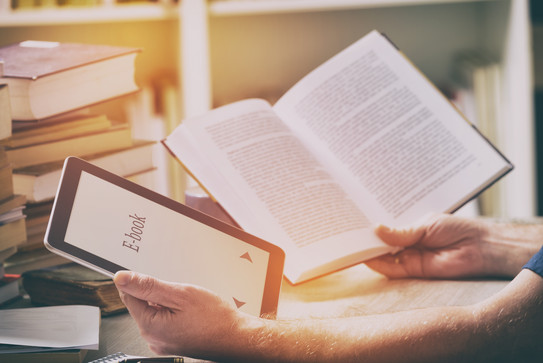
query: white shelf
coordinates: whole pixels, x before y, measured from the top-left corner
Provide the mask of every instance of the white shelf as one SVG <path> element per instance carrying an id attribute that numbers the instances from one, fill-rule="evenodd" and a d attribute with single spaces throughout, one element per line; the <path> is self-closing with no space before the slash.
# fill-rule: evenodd
<path id="1" fill-rule="evenodd" d="M 51 7 L 24 9 L 0 12 L 0 27 L 16 27 L 71 24 L 113 22 L 134 21 L 150 21 L 170 19 L 177 19 L 179 15 L 178 5 L 171 3 L 123 4 L 111 4 L 83 7 Z M 390 7 L 467 2 L 486 2 L 498 0 L 215 0 L 208 3 L 209 15 L 214 17 L 263 14 L 308 12 Z"/>
<path id="2" fill-rule="evenodd" d="M 177 6 L 166 4 L 148 3 L 150 4 L 119 4 L 105 5 L 93 7 L 69 7 L 63 8 L 57 7 L 16 10 L 4 13 L 0 13 L 0 27 L 16 27 L 73 24 L 111 22 L 134 21 L 150 21 L 171 19 L 175 19 L 179 16 Z"/>
<path id="3" fill-rule="evenodd" d="M 469 2 L 475 2 L 496 1 L 494 0 L 216 0 L 210 2 L 209 7 L 210 15 L 217 16 L 254 15 L 259 14 L 282 13 L 304 12 L 315 11 L 326 11 L 356 9 L 394 7 L 401 6 L 439 4 Z"/>

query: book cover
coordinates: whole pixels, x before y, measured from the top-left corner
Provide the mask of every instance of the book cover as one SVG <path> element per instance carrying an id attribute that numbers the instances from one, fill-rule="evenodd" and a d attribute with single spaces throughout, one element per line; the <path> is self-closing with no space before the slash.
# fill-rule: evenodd
<path id="1" fill-rule="evenodd" d="M 10 164 L 6 164 L 0 167 L 0 201 L 8 198 L 14 194 L 13 180 L 12 175 L 12 168 Z"/>
<path id="2" fill-rule="evenodd" d="M 37 41 L 25 41 L 0 48 L 0 57 L 4 62 L 4 73 L 1 80 L 9 85 L 12 120 L 33 120 L 47 118 L 137 91 L 138 87 L 135 82 L 135 58 L 140 49 L 102 45 Z"/>
<path id="3" fill-rule="evenodd" d="M 15 221 L 1 225 L 0 226 L 0 251 L 14 247 L 26 241 L 26 227 L 25 220 L 26 219 L 22 218 Z"/>
<path id="4" fill-rule="evenodd" d="M 128 54 L 139 52 L 140 49 L 103 45 L 76 43 L 65 43 L 41 41 L 24 41 L 19 43 L 13 44 L 0 48 L 0 57 L 4 62 L 4 68 L 3 77 L 8 78 L 20 78 L 33 80 L 64 71 Z"/>
<path id="5" fill-rule="evenodd" d="M 24 205 L 26 203 L 26 199 L 24 195 L 16 194 L 12 195 L 11 194 L 8 198 L 0 200 L 0 214 L 6 213 L 11 210 Z"/>
<path id="6" fill-rule="evenodd" d="M 106 130 L 101 132 L 97 132 L 76 137 L 59 140 L 35 145 L 31 145 L 23 147 L 6 149 L 7 158 L 15 169 L 62 160 L 69 156 L 81 156 L 101 152 L 118 150 L 130 147 L 133 143 L 131 136 L 131 130 L 127 124 L 117 124 Z"/>
<path id="7" fill-rule="evenodd" d="M 103 316 L 126 311 L 126 308 L 120 299 L 118 292 L 111 278 L 106 277 L 102 274 L 77 264 L 73 263 L 54 267 L 29 271 L 22 274 L 22 281 L 24 289 L 28 293 L 33 304 L 42 305 L 62 305 L 83 304 L 97 306 L 99 307 Z"/>
<path id="8" fill-rule="evenodd" d="M 14 148 L 38 144 L 75 137 L 97 132 L 104 131 L 110 128 L 113 125 L 106 115 L 89 115 L 87 116 L 69 118 L 61 122 L 40 124 L 36 124 L 36 127 L 19 130 L 14 130 L 11 137 L 4 140 L 0 140 L 0 145 L 10 148 Z"/>
<path id="9" fill-rule="evenodd" d="M 9 92 L 8 86 L 5 84 L 0 84 L 0 140 L 10 137 L 12 133 L 12 119 Z"/>
<path id="10" fill-rule="evenodd" d="M 17 251 L 17 247 L 15 246 L 7 249 L 1 250 L 0 251 L 0 262 L 1 268 L 0 266 L 0 271 L 5 272 L 4 261 L 11 256 L 13 256 Z M 3 272 L 1 275 L 3 276 Z"/>
<path id="11" fill-rule="evenodd" d="M 11 274 L 23 274 L 24 272 L 42 268 L 51 267 L 70 263 L 71 261 L 56 254 L 52 253 L 44 248 L 40 248 L 27 251 L 19 251 L 5 260 L 4 265 L 6 273 Z"/>
<path id="12" fill-rule="evenodd" d="M 154 141 L 134 140 L 133 145 L 123 149 L 90 154 L 82 156 L 81 158 L 107 170 L 124 177 L 148 170 L 153 169 L 154 165 L 153 156 L 153 149 L 156 144 Z M 15 193 L 25 195 L 29 202 L 34 203 L 46 201 L 54 198 L 60 179 L 62 170 L 63 160 L 26 167 L 14 170 L 13 175 L 13 187 Z"/>
<path id="13" fill-rule="evenodd" d="M 19 297 L 20 297 L 19 286 L 20 279 L 21 279 L 19 275 L 4 275 L 0 280 L 0 305 L 11 301 Z"/>

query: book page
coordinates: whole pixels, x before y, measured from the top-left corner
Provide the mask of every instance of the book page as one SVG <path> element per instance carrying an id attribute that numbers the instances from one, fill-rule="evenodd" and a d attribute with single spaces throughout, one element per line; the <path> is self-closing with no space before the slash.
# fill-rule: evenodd
<path id="1" fill-rule="evenodd" d="M 280 246 L 287 252 L 287 262 L 298 254 L 302 254 L 307 264 L 320 264 L 332 254 L 344 254 L 346 248 L 351 252 L 360 250 L 364 240 L 359 233 L 363 230 L 367 232 L 371 224 L 366 216 L 346 194 L 339 184 L 334 180 L 304 146 L 277 117 L 268 104 L 258 100 L 248 100 L 229 105 L 212 111 L 204 117 L 187 120 L 166 139 L 165 143 L 177 155 L 185 155 L 182 161 L 190 171 L 204 181 L 203 185 L 222 205 L 243 229 Z M 319 253 L 315 248 L 319 243 L 332 247 L 328 254 Z M 383 247 L 382 243 L 374 237 L 367 245 Z M 196 157 L 195 148 L 207 156 Z M 308 254 L 315 255 L 308 259 Z"/>
<path id="2" fill-rule="evenodd" d="M 2 324 L 0 328 L 0 344 L 25 345 L 23 346 L 79 349 L 98 349 L 99 339 L 100 313 L 99 307 L 83 305 L 67 305 L 59 306 L 0 310 L 0 320 Z"/>
<path id="3" fill-rule="evenodd" d="M 274 109 L 326 168 L 365 212 L 370 220 L 395 225 L 411 223 L 428 213 L 452 211 L 497 175 L 510 167 L 509 163 L 487 143 L 426 78 L 381 34 L 373 32 L 318 68 L 297 84 L 279 100 Z"/>

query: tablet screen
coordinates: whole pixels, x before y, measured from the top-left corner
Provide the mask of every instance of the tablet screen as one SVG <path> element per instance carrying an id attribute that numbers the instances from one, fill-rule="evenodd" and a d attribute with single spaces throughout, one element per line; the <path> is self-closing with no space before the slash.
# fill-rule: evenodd
<path id="1" fill-rule="evenodd" d="M 210 289 L 228 300 L 241 310 L 257 316 L 261 313 L 270 264 L 270 251 L 254 245 L 200 221 L 131 190 L 83 170 L 80 174 L 73 198 L 69 198 L 72 209 L 66 220 L 64 237 L 62 242 L 100 258 L 127 269 L 148 274 L 164 280 L 195 284 Z M 55 248 L 55 242 L 48 239 L 48 244 Z"/>

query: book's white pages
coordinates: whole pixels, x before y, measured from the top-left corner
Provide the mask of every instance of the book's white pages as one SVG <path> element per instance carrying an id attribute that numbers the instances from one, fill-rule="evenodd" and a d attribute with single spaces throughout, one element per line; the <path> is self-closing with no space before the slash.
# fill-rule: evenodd
<path id="1" fill-rule="evenodd" d="M 56 306 L 0 310 L 0 344 L 6 344 L 33 347 L 40 347 L 70 349 L 98 349 L 99 340 L 100 310 L 97 306 L 77 305 Z M 26 351 L 21 346 L 21 352 Z M 9 353 L 15 353 L 11 349 Z"/>
<path id="2" fill-rule="evenodd" d="M 372 32 L 310 73 L 283 96 L 274 107 L 261 100 L 245 100 L 213 110 L 204 115 L 186 120 L 163 141 L 166 147 L 245 230 L 280 246 L 286 253 L 285 276 L 295 284 L 357 263 L 393 250 L 373 234 L 374 225 L 380 223 L 395 226 L 410 224 L 431 213 L 455 211 L 513 167 L 395 47 L 387 38 L 377 32 Z"/>

